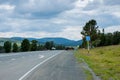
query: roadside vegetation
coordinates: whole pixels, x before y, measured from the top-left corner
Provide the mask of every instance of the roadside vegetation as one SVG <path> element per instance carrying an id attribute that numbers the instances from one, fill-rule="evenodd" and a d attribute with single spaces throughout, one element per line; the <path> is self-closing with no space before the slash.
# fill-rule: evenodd
<path id="1" fill-rule="evenodd" d="M 0 52 L 4 53 L 3 52 L 9 53 L 12 52 L 20 52 L 33 51 L 49 50 L 64 50 L 65 48 L 65 46 L 61 45 L 57 45 L 53 43 L 55 42 L 51 41 L 44 43 L 46 44 L 41 44 L 36 40 L 29 41 L 28 39 L 24 39 L 23 41 L 22 39 L 21 45 L 19 42 L 19 44 L 14 42 L 13 44 L 11 41 L 6 41 L 4 42 L 4 46 L 0 46 Z"/>
<path id="2" fill-rule="evenodd" d="M 89 21 L 84 25 L 86 26 L 83 26 L 83 30 L 81 32 L 83 42 L 81 46 L 80 44 L 78 51 L 75 54 L 76 57 L 79 62 L 81 62 L 81 59 L 84 59 L 85 61 L 89 66 L 96 74 L 98 77 L 99 75 L 102 80 L 120 80 L 120 32 L 118 31 L 116 31 L 112 33 L 106 33 L 103 27 L 102 31 L 101 29 L 100 31 L 99 26 L 97 26 L 97 24 L 96 20 L 93 19 Z M 91 38 L 88 40 L 86 40 L 86 36 L 88 36 Z M 92 80 L 93 79 L 89 79 L 92 77 L 88 77 L 88 80 Z M 90 76 L 90 74 L 87 75 Z M 90 48 L 90 52 L 89 50 Z"/>
<path id="3" fill-rule="evenodd" d="M 83 58 L 87 64 L 88 64 L 90 68 L 92 68 L 94 72 L 95 72 L 98 77 L 99 75 L 102 80 L 120 80 L 120 45 L 116 45 L 112 46 L 100 47 L 92 49 L 91 48 L 89 55 L 87 49 L 79 49 L 76 53 L 75 55 L 78 60 L 81 61 L 80 58 Z"/>
<path id="4" fill-rule="evenodd" d="M 115 45 L 120 44 L 120 32 L 118 31 L 116 31 L 112 33 L 106 33 L 104 28 L 101 30 L 100 30 L 98 25 L 97 24 L 96 20 L 93 19 L 89 21 L 84 25 L 86 26 L 83 26 L 83 30 L 82 30 L 81 34 L 83 37 L 82 36 L 83 44 L 79 46 L 82 48 L 87 48 L 87 45 L 86 36 L 90 36 L 90 38 L 91 38 L 89 42 L 90 44 L 90 48 L 98 47 L 102 46 Z"/>

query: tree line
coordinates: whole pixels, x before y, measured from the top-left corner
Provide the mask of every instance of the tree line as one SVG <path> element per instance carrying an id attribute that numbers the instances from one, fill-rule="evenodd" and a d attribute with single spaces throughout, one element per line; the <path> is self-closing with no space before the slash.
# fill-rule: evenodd
<path id="1" fill-rule="evenodd" d="M 23 39 L 25 40 L 22 40 L 20 47 L 17 43 L 13 43 L 13 44 L 9 41 L 4 42 L 4 46 L 2 46 L 4 47 L 0 46 L 0 50 L 5 49 L 3 50 L 7 53 L 12 52 L 20 52 L 33 51 L 46 50 L 55 50 L 53 49 L 60 50 L 64 50 L 65 48 L 65 46 L 61 45 L 55 45 L 53 41 L 49 41 L 42 45 L 43 44 L 38 43 L 38 41 L 36 40 L 29 41 L 28 39 Z"/>
<path id="2" fill-rule="evenodd" d="M 86 36 L 90 36 L 91 40 L 90 41 L 90 47 L 92 48 L 93 47 L 106 46 L 111 45 L 115 45 L 120 44 L 120 32 L 118 31 L 116 31 L 112 33 L 105 33 L 105 31 L 103 28 L 102 31 L 99 29 L 99 25 L 98 27 L 97 24 L 96 20 L 92 19 L 93 20 L 88 21 L 83 28 L 83 29 L 81 33 L 83 37 L 82 36 L 83 41 L 82 45 L 79 47 L 83 47 L 86 48 L 87 46 Z"/>

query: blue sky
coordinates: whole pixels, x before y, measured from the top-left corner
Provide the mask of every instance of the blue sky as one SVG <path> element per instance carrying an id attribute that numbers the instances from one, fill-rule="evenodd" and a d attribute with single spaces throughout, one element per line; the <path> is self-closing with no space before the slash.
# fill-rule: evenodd
<path id="1" fill-rule="evenodd" d="M 32 37 L 36 38 L 51 37 L 62 37 L 74 40 L 78 40 L 81 39 L 81 35 L 80 33 L 82 29 L 82 28 L 85 24 L 85 23 L 91 19 L 95 19 L 97 22 L 98 27 L 99 25 L 99 29 L 105 28 L 105 32 L 107 33 L 108 32 L 120 31 L 120 0 L 76 0 L 0 0 L 0 37 L 14 37 L 18 36 L 23 37 Z"/>

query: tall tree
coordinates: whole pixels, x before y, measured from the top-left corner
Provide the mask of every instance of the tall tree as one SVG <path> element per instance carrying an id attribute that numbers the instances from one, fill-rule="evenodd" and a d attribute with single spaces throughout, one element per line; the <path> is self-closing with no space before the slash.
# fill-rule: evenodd
<path id="1" fill-rule="evenodd" d="M 101 34 L 100 35 L 100 41 L 99 46 L 105 46 L 106 39 L 105 36 L 105 30 L 103 29 Z"/>
<path id="2" fill-rule="evenodd" d="M 117 31 L 113 33 L 113 44 L 115 45 L 120 43 L 120 32 Z"/>
<path id="3" fill-rule="evenodd" d="M 56 50 L 65 50 L 65 46 L 63 45 L 57 45 L 55 46 Z"/>
<path id="4" fill-rule="evenodd" d="M 30 41 L 32 42 L 31 45 L 31 51 L 36 51 L 37 49 L 37 41 L 35 40 Z"/>
<path id="5" fill-rule="evenodd" d="M 44 45 L 40 45 L 40 43 L 37 47 L 37 50 L 45 50 L 45 46 Z"/>
<path id="6" fill-rule="evenodd" d="M 4 44 L 4 48 L 6 53 L 12 52 L 11 51 L 11 42 L 10 41 L 6 41 Z"/>
<path id="7" fill-rule="evenodd" d="M 98 26 L 96 26 L 97 24 L 96 20 L 92 20 L 94 19 L 90 20 L 91 21 L 87 22 L 83 28 L 83 29 L 81 33 L 84 37 L 83 42 L 84 45 L 85 43 L 85 36 L 90 36 L 91 38 L 90 44 L 92 47 L 93 43 L 96 44 L 96 43 L 94 42 L 98 42 L 98 37 L 100 32 L 98 28 Z M 97 43 L 97 44 L 98 44 L 99 43 Z M 96 41 L 96 40 L 97 40 L 97 41 Z"/>
<path id="8" fill-rule="evenodd" d="M 30 49 L 30 43 L 28 39 L 24 39 L 21 44 L 21 50 L 24 51 L 29 51 Z"/>
<path id="9" fill-rule="evenodd" d="M 53 49 L 51 48 L 54 47 L 54 42 L 52 41 L 47 42 L 45 44 L 45 48 L 49 50 Z"/>
<path id="10" fill-rule="evenodd" d="M 113 34 L 112 33 L 109 33 L 105 34 L 105 41 L 104 46 L 111 45 L 113 44 Z"/>
<path id="11" fill-rule="evenodd" d="M 13 45 L 13 50 L 11 51 L 15 52 L 18 52 L 18 46 L 15 42 Z"/>

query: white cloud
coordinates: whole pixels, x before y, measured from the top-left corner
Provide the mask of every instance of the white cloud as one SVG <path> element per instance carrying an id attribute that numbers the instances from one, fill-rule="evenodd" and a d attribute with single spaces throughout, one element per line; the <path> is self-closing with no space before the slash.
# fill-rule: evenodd
<path id="1" fill-rule="evenodd" d="M 18 13 L 27 14 L 25 13 L 30 13 L 35 16 L 36 15 L 38 16 L 36 17 L 42 16 L 46 16 L 50 15 L 50 16 L 61 13 L 63 11 L 68 10 L 72 8 L 73 8 L 73 7 L 72 3 L 76 1 L 72 0 L 65 0 L 67 1 L 63 0 L 48 0 L 50 1 L 46 0 L 28 0 L 16 6 L 16 10 Z"/>
<path id="2" fill-rule="evenodd" d="M 0 10 L 12 10 L 16 7 L 15 6 L 7 4 L 1 4 L 0 6 Z"/>
<path id="3" fill-rule="evenodd" d="M 89 2 L 89 0 L 78 0 L 74 3 L 75 7 L 76 8 L 80 8 L 78 9 L 86 7 Z"/>
<path id="4" fill-rule="evenodd" d="M 82 29 L 80 26 L 76 26 L 76 28 L 72 27 L 68 27 L 62 31 L 61 32 L 51 33 L 43 31 L 44 32 L 24 32 L 20 33 L 19 31 L 19 33 L 17 32 L 13 33 L 15 32 L 0 32 L 0 37 L 14 37 L 18 36 L 25 37 L 32 37 L 37 38 L 50 37 L 62 37 L 67 38 L 73 40 L 80 40 L 82 35 L 80 33 Z"/>
<path id="5" fill-rule="evenodd" d="M 120 25 L 116 26 L 114 26 L 106 27 L 105 30 L 106 33 L 118 31 L 120 31 Z"/>
<path id="6" fill-rule="evenodd" d="M 100 30 L 101 28 L 105 28 L 106 32 L 113 32 L 117 30 L 120 30 L 119 26 L 120 24 L 120 5 L 118 5 L 119 1 L 105 0 L 48 0 L 16 0 L 3 0 L 4 3 L 1 3 L 0 6 L 0 25 L 1 27 L 0 32 L 0 36 L 3 37 L 21 36 L 24 37 L 34 37 L 38 38 L 45 37 L 63 37 L 76 40 L 81 39 L 81 37 L 80 33 L 82 29 L 81 25 L 82 26 L 84 26 L 86 22 L 87 22 L 91 19 L 93 19 L 97 20 L 98 26 L 100 26 Z"/>
<path id="7" fill-rule="evenodd" d="M 120 18 L 120 11 L 118 12 L 113 12 L 112 14 L 117 17 Z"/>

